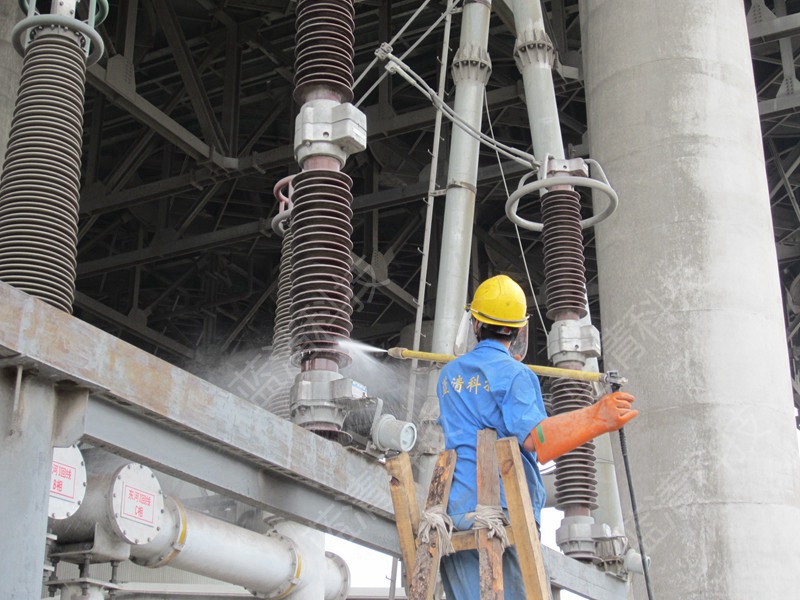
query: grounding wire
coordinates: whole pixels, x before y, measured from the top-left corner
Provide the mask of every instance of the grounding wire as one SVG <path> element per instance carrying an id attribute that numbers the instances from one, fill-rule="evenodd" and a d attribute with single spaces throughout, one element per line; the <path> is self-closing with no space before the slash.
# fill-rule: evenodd
<path id="1" fill-rule="evenodd" d="M 392 54 L 387 52 L 386 59 L 396 66 L 396 72 L 429 99 L 437 109 L 441 110 L 451 121 L 470 135 L 484 144 L 510 159 L 523 165 L 536 169 L 540 163 L 533 155 L 513 147 L 497 142 L 485 134 L 477 130 L 465 121 L 450 107 L 444 102 L 438 99 L 434 92 L 421 77 L 417 74 L 400 59 Z"/>
<path id="2" fill-rule="evenodd" d="M 520 250 L 521 257 L 536 310 L 541 326 L 546 338 L 549 338 L 542 314 L 539 306 L 527 261 L 523 244 L 521 238 L 519 227 L 514 223 L 516 235 Z M 499 152 L 495 151 L 497 161 L 507 198 L 510 194 L 507 182 Z M 489 112 L 488 97 L 484 88 L 484 103 L 486 110 L 488 126 L 491 138 L 495 139 L 491 117 Z"/>
<path id="3" fill-rule="evenodd" d="M 456 1 L 435 20 L 428 28 L 401 56 L 401 60 L 406 57 L 418 47 L 420 43 L 426 39 L 429 34 L 436 29 L 443 20 L 454 13 L 459 2 L 460 1 Z M 363 102 L 382 81 L 387 77 L 389 73 L 385 71 L 362 96 L 354 106 L 359 107 Z M 376 57 L 370 65 L 371 66 L 376 61 L 382 59 L 376 50 Z M 393 40 L 399 37 L 399 33 Z M 389 42 L 390 48 L 393 42 Z"/>

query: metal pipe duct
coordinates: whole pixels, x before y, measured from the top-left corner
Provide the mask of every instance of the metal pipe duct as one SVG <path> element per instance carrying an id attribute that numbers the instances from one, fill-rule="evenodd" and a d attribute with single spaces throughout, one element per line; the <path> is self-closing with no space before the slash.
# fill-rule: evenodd
<path id="1" fill-rule="evenodd" d="M 314 598 L 321 597 L 324 589 L 330 589 L 330 600 L 345 596 L 349 587 L 349 572 L 342 560 L 334 555 L 325 558 L 323 533 L 280 519 L 272 521 L 265 535 L 186 509 L 178 499 L 164 496 L 155 474 L 148 468 L 102 451 L 83 452 L 89 478 L 86 495 L 77 512 L 61 520 L 50 519 L 50 526 L 59 544 L 97 543 L 101 534 L 105 539 L 103 561 L 108 561 L 110 548 L 116 560 L 128 558 L 140 565 L 152 568 L 169 566 L 245 587 L 254 593 L 278 598 L 302 590 L 316 590 Z"/>
<path id="2" fill-rule="evenodd" d="M 85 48 L 92 47 L 91 60 L 96 60 L 102 52 L 102 42 L 93 29 L 95 1 L 91 2 L 89 24 L 76 20 L 76 0 L 53 1 L 49 15 L 36 14 L 35 2 L 30 4 L 28 16 L 12 32 L 14 45 L 24 56 L 19 92 L 12 122 L 0 189 L 0 279 L 66 312 L 71 312 L 74 295 L 84 96 L 87 59 Z"/>
<path id="3" fill-rule="evenodd" d="M 435 317 L 431 348 L 434 353 L 451 354 L 467 295 L 480 143 L 461 127 L 452 126 L 444 217 L 436 294 Z M 484 0 L 465 3 L 462 14 L 459 48 L 453 58 L 452 71 L 455 87 L 454 110 L 473 130 L 481 130 L 485 88 L 491 73 L 491 61 L 487 50 L 491 7 L 491 2 Z M 418 480 L 427 482 L 432 474 L 435 457 L 443 446 L 441 430 L 436 423 L 439 411 L 436 389 L 438 370 L 433 370 L 429 377 L 426 399 L 420 414 L 420 437 L 418 448 L 422 453 L 417 462 Z"/>
<path id="4" fill-rule="evenodd" d="M 169 566 L 245 587 L 253 593 L 275 598 L 291 595 L 296 600 L 306 597 L 318 599 L 324 594 L 325 600 L 345 599 L 350 587 L 349 568 L 336 554 L 324 552 L 324 534 L 295 523 L 279 520 L 267 534 L 257 533 L 185 508 L 178 500 L 168 497 L 166 503 L 165 521 L 160 535 L 150 543 L 131 547 L 131 561 L 152 568 Z"/>
<path id="5" fill-rule="evenodd" d="M 131 547 L 131 560 L 140 565 L 153 568 L 169 566 L 243 586 L 254 593 L 284 595 L 306 583 L 310 574 L 303 574 L 302 559 L 299 549 L 291 540 L 277 534 L 262 535 L 187 509 L 175 498 L 167 498 L 162 529 L 150 543 Z"/>

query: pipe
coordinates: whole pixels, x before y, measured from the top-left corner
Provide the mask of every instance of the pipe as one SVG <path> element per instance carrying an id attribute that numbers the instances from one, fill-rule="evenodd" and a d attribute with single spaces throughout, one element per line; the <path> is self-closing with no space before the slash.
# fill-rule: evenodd
<path id="1" fill-rule="evenodd" d="M 587 382 L 614 383 L 626 380 L 614 372 L 603 373 L 597 372 L 558 368 L 539 365 L 525 364 L 531 371 L 540 376 L 547 377 L 562 378 Z M 394 347 L 388 350 L 388 355 L 397 359 L 415 359 L 438 363 L 446 363 L 456 359 L 455 355 L 410 350 L 405 348 Z"/>
<path id="2" fill-rule="evenodd" d="M 437 290 L 432 351 L 438 353 L 444 353 L 451 349 L 459 326 L 467 293 L 480 143 L 461 127 L 452 127 L 446 199 Z M 490 8 L 490 2 L 468 2 L 463 6 L 460 46 L 453 59 L 453 78 L 456 86 L 454 110 L 468 125 L 477 130 L 481 129 L 485 88 L 491 71 L 491 64 L 487 49 Z M 430 376 L 435 381 L 437 373 Z"/>
<path id="3" fill-rule="evenodd" d="M 420 268 L 420 276 L 414 325 L 412 348 L 418 350 L 420 345 L 425 308 L 425 300 L 428 284 L 427 277 L 429 264 L 431 235 L 433 224 L 434 202 L 437 183 L 442 121 L 443 117 L 442 111 L 437 111 L 435 119 L 431 155 L 431 166 L 426 207 L 425 225 Z M 449 57 L 449 48 L 452 25 L 452 10 L 455 0 L 448 0 L 447 12 L 444 25 L 437 96 L 443 102 L 446 88 L 447 74 L 447 64 Z M 417 377 L 417 362 L 412 360 L 408 390 L 406 419 L 410 421 L 414 418 L 414 411 Z"/>
<path id="4" fill-rule="evenodd" d="M 452 349 L 467 296 L 480 142 L 461 127 L 453 126 L 451 134 L 447 184 L 436 297 L 434 327 L 431 346 L 434 353 L 444 353 Z M 453 59 L 453 78 L 455 85 L 454 110 L 471 129 L 481 130 L 485 88 L 491 72 L 491 62 L 487 51 L 491 0 L 465 2 L 463 7 L 460 35 L 460 46 Z M 439 411 L 436 389 L 438 371 L 434 370 L 429 375 L 426 398 L 420 414 L 420 437 L 417 447 L 420 453 L 416 463 L 418 482 L 427 482 L 432 474 L 436 456 L 443 446 L 442 432 L 436 423 Z"/>
<path id="5" fill-rule="evenodd" d="M 152 568 L 168 566 L 242 586 L 254 593 L 282 597 L 310 585 L 320 587 L 321 573 L 310 567 L 316 567 L 306 544 L 298 543 L 282 534 L 278 526 L 268 534 L 263 535 L 187 509 L 176 499 L 167 497 L 164 524 L 158 536 L 148 544 L 131 546 L 131 560 L 140 565 Z M 283 530 L 290 525 L 303 526 L 287 523 Z"/>
<path id="6" fill-rule="evenodd" d="M 544 18 L 539 0 L 513 0 L 512 4 L 517 37 L 514 53 L 518 68 L 522 74 L 534 153 L 537 157 L 542 158 L 547 154 L 560 159 L 565 157 L 552 72 L 554 54 L 552 44 L 545 31 Z"/>

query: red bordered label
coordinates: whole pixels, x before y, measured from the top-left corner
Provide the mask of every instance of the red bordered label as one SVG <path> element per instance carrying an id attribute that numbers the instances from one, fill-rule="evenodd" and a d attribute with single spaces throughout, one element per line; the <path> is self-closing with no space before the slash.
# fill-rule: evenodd
<path id="1" fill-rule="evenodd" d="M 76 495 L 75 482 L 77 471 L 75 467 L 54 461 L 53 460 L 52 467 L 51 486 L 50 495 L 60 497 L 74 501 Z"/>
<path id="2" fill-rule="evenodd" d="M 124 495 L 122 505 L 122 515 L 127 518 L 148 525 L 153 525 L 154 521 L 155 501 L 155 495 L 153 494 L 125 484 L 123 489 Z"/>

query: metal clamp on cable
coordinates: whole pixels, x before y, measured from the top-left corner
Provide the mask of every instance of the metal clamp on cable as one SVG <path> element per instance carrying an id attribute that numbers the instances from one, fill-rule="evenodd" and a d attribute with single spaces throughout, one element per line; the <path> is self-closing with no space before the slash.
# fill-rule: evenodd
<path id="1" fill-rule="evenodd" d="M 592 166 L 598 178 L 594 178 L 581 175 L 574 175 L 575 170 L 565 165 L 565 169 L 552 171 L 552 165 L 557 162 L 548 156 L 543 163 L 549 166 L 545 169 L 539 169 L 539 180 L 531 183 L 525 183 L 525 179 L 521 180 L 518 189 L 510 195 L 506 203 L 506 216 L 514 223 L 524 229 L 537 232 L 543 231 L 543 224 L 524 219 L 517 214 L 519 202 L 524 197 L 535 192 L 556 186 L 568 186 L 587 187 L 605 194 L 609 199 L 609 204 L 602 212 L 580 222 L 581 229 L 585 229 L 593 226 L 607 219 L 616 209 L 619 203 L 618 195 L 610 185 L 604 171 L 597 161 L 590 159 L 575 159 Z"/>

